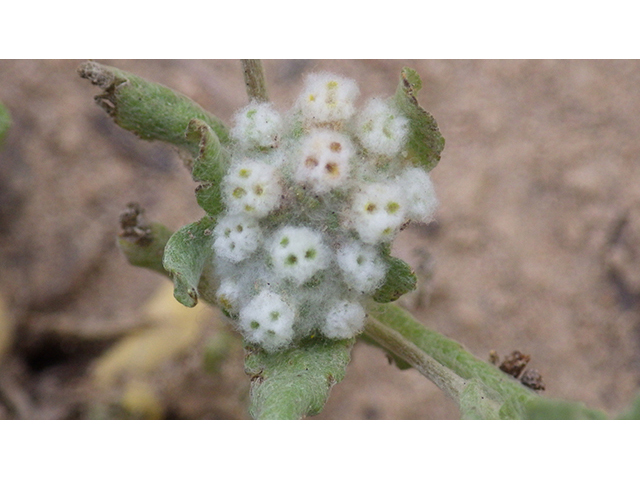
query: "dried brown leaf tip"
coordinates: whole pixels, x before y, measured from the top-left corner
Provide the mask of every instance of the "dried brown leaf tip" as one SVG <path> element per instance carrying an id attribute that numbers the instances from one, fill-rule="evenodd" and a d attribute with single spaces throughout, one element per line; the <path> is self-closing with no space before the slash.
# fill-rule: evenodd
<path id="1" fill-rule="evenodd" d="M 524 370 L 531 359 L 529 355 L 524 354 L 519 351 L 514 351 L 509 355 L 500 363 L 500 357 L 494 349 L 489 352 L 489 362 L 499 367 L 499 369 L 517 379 L 524 385 L 536 391 L 545 390 L 545 385 L 539 372 L 535 369 Z"/>
<path id="2" fill-rule="evenodd" d="M 132 242 L 142 246 L 149 244 L 152 240 L 151 228 L 144 218 L 144 211 L 139 204 L 132 202 L 127 205 L 126 210 L 121 213 L 119 218 L 120 222 L 121 231 L 119 235 L 121 237 L 126 238 Z"/>

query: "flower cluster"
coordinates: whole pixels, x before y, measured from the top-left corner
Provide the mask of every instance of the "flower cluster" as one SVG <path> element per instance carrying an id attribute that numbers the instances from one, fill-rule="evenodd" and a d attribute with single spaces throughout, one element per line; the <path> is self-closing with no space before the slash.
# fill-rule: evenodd
<path id="1" fill-rule="evenodd" d="M 433 187 L 428 174 L 407 160 L 404 148 L 411 124 L 395 107 L 391 100 L 373 99 L 358 113 L 354 103 L 359 93 L 355 81 L 322 72 L 308 77 L 303 91 L 290 112 L 283 117 L 268 103 L 253 102 L 236 114 L 231 132 L 234 142 L 230 168 L 223 180 L 222 191 L 225 209 L 213 230 L 214 263 L 221 280 L 216 296 L 218 302 L 248 341 L 270 351 L 281 349 L 302 338 L 317 333 L 336 339 L 353 337 L 363 329 L 366 315 L 362 303 L 385 283 L 388 266 L 383 257 L 383 249 L 408 221 L 429 221 L 437 204 Z"/>

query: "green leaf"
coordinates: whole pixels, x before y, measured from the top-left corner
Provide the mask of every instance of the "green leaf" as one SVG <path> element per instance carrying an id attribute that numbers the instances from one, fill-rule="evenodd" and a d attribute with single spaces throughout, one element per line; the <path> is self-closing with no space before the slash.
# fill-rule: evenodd
<path id="1" fill-rule="evenodd" d="M 210 262 L 213 253 L 211 231 L 216 221 L 210 217 L 205 217 L 199 221 L 185 226 L 171 236 L 165 248 L 163 262 L 164 267 L 169 273 L 174 282 L 174 296 L 179 302 L 188 307 L 192 307 L 196 305 L 200 296 L 199 285 L 204 270 Z M 200 285 L 201 291 L 204 286 Z"/>
<path id="2" fill-rule="evenodd" d="M 8 109 L 0 102 L 0 147 L 4 142 L 5 138 L 12 124 L 11 116 Z"/>
<path id="3" fill-rule="evenodd" d="M 471 419 L 475 420 L 486 419 L 500 419 L 499 411 L 500 407 L 500 403 L 494 399 L 495 393 L 491 394 L 487 391 L 487 387 L 477 380 L 471 380 L 464 389 L 458 401 L 462 419 Z"/>
<path id="4" fill-rule="evenodd" d="M 415 166 L 419 166 L 428 171 L 432 170 L 439 161 L 445 142 L 432 115 L 423 109 L 418 103 L 416 98 L 417 94 L 422 87 L 422 82 L 416 71 L 409 68 L 403 68 L 399 85 L 394 98 L 395 104 L 410 121 L 410 131 L 407 143 L 408 158 Z"/>
<path id="5" fill-rule="evenodd" d="M 252 376 L 250 396 L 250 414 L 257 419 L 298 419 L 319 413 L 326 402 L 332 386 L 344 378 L 346 367 L 350 360 L 350 353 L 354 340 L 329 341 L 316 337 L 295 348 L 275 353 L 267 353 L 262 350 L 250 349 L 245 360 L 245 371 Z"/>
<path id="6" fill-rule="evenodd" d="M 390 245 L 384 245 L 380 251 L 383 261 L 387 264 L 388 268 L 384 283 L 373 293 L 373 299 L 379 303 L 388 303 L 396 300 L 405 294 L 416 289 L 417 283 L 417 278 L 414 272 L 408 264 L 401 259 L 390 256 Z"/>
<path id="7" fill-rule="evenodd" d="M 543 420 L 602 420 L 607 419 L 607 415 L 599 410 L 589 409 L 582 403 L 536 397 L 525 405 L 524 419 Z"/>
<path id="8" fill-rule="evenodd" d="M 224 209 L 221 188 L 222 181 L 227 169 L 229 160 L 228 152 L 221 145 L 217 137 L 206 123 L 198 119 L 194 119 L 189 122 L 186 135 L 189 140 L 198 143 L 199 149 L 192 168 L 192 175 L 194 180 L 203 182 L 196 190 L 196 198 L 200 206 L 209 214 L 214 217 L 220 214 Z"/>
<path id="9" fill-rule="evenodd" d="M 104 93 L 95 97 L 96 102 L 108 113 L 119 126 L 134 133 L 144 140 L 161 140 L 186 149 L 194 156 L 198 153 L 200 147 L 198 142 L 185 136 L 188 124 L 194 118 L 204 121 L 217 136 L 222 143 L 228 143 L 229 137 L 227 129 L 221 121 L 188 98 L 162 85 L 148 81 L 127 72 L 93 62 L 85 62 L 78 69 L 79 75 L 103 89 Z"/>
<path id="10" fill-rule="evenodd" d="M 131 265 L 147 268 L 166 275 L 167 273 L 163 266 L 163 259 L 165 246 L 173 233 L 168 228 L 161 224 L 157 223 L 151 223 L 145 230 L 143 235 L 136 236 L 124 235 L 119 236 L 118 241 L 118 245 Z"/>

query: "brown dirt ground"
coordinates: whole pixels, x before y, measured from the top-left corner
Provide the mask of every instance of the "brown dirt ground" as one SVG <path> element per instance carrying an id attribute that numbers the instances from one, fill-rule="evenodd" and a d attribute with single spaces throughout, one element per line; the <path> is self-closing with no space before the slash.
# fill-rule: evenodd
<path id="1" fill-rule="evenodd" d="M 432 173 L 442 206 L 430 227 L 410 227 L 397 241 L 397 252 L 411 263 L 422 278 L 421 290 L 403 301 L 424 323 L 462 343 L 474 354 L 485 359 L 493 348 L 503 355 L 517 349 L 532 355 L 531 366 L 542 372 L 547 388 L 545 395 L 575 400 L 616 413 L 634 397 L 640 378 L 640 137 L 638 129 L 640 61 L 313 61 L 265 61 L 272 101 L 286 110 L 307 72 L 327 69 L 358 80 L 363 98 L 395 92 L 401 66 L 411 66 L 423 77 L 420 103 L 434 115 L 447 142 L 441 163 Z M 119 213 L 130 200 L 141 202 L 150 217 L 174 229 L 201 216 L 193 195 L 194 184 L 171 147 L 142 141 L 116 127 L 91 99 L 99 90 L 75 74 L 78 61 L 4 61 L 0 61 L 0 99 L 11 111 L 15 122 L 0 158 L 0 293 L 7 305 L 0 317 L 8 348 L 0 352 L 0 418 L 119 418 L 137 415 L 118 407 L 123 392 L 98 390 L 90 375 L 97 359 L 119 339 L 140 327 L 140 308 L 164 282 L 157 274 L 129 266 L 115 245 Z M 320 419 L 450 419 L 458 417 L 456 406 L 414 370 L 400 371 L 377 349 L 357 344 L 345 380 L 336 386 Z M 237 341 L 216 375 L 200 368 L 207 335 L 225 328 L 212 310 L 192 346 L 145 378 L 159 418 L 247 418 L 245 406 L 248 382 L 242 368 L 242 351 Z M 246 101 L 239 62 L 231 61 L 104 61 L 185 93 L 226 121 Z"/>

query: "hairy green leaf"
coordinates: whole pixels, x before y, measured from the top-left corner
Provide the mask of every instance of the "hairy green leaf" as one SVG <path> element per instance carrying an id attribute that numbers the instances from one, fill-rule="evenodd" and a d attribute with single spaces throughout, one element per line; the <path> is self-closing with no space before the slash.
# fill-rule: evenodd
<path id="1" fill-rule="evenodd" d="M 163 274 L 168 274 L 163 265 L 163 259 L 165 246 L 173 232 L 163 225 L 158 223 L 151 223 L 145 231 L 143 235 L 136 236 L 124 235 L 120 235 L 118 239 L 118 244 L 121 250 L 125 255 L 129 263 L 132 265 L 150 269 Z"/>
<path id="2" fill-rule="evenodd" d="M 198 119 L 194 119 L 189 122 L 186 135 L 187 139 L 198 143 L 199 149 L 192 168 L 192 175 L 194 180 L 203 182 L 196 190 L 196 198 L 200 206 L 209 214 L 215 217 L 224 210 L 221 188 L 222 181 L 227 169 L 229 158 L 228 152 L 222 147 L 218 138 L 206 123 Z"/>
<path id="3" fill-rule="evenodd" d="M 11 116 L 8 109 L 0 102 L 0 147 L 4 142 L 5 138 L 10 128 L 12 123 Z"/>
<path id="4" fill-rule="evenodd" d="M 316 337 L 295 348 L 280 352 L 267 353 L 262 350 L 249 350 L 245 362 L 246 373 L 252 376 L 250 398 L 250 414 L 257 419 L 298 419 L 319 413 L 327 400 L 331 387 L 343 379 L 346 367 L 350 360 L 350 353 L 354 340 L 330 341 Z"/>
<path id="5" fill-rule="evenodd" d="M 537 397 L 526 404 L 525 410 L 523 418 L 537 420 L 600 420 L 607 419 L 607 414 L 598 410 L 590 409 L 581 403 Z"/>
<path id="6" fill-rule="evenodd" d="M 162 85 L 147 81 L 137 76 L 121 70 L 90 61 L 82 64 L 78 69 L 79 75 L 103 89 L 104 93 L 95 97 L 96 101 L 113 119 L 121 127 L 134 133 L 144 140 L 161 140 L 185 148 L 194 156 L 198 153 L 200 147 L 198 142 L 185 135 L 189 122 L 194 118 L 204 121 L 217 136 L 222 143 L 227 143 L 229 138 L 227 129 L 221 121 L 188 98 Z"/>
<path id="7" fill-rule="evenodd" d="M 418 92 L 422 87 L 422 82 L 416 71 L 409 68 L 403 68 L 399 85 L 394 98 L 395 104 L 410 121 L 410 130 L 407 145 L 408 157 L 415 166 L 419 166 L 429 171 L 435 167 L 439 161 L 445 142 L 432 115 L 423 109 L 418 103 L 416 96 Z"/>
<path id="8" fill-rule="evenodd" d="M 383 284 L 373 293 L 373 298 L 376 302 L 383 303 L 393 302 L 405 294 L 416 289 L 417 282 L 417 278 L 414 272 L 408 264 L 401 259 L 390 256 L 390 245 L 384 245 L 380 251 L 383 261 L 388 265 L 388 270 Z"/>
<path id="9" fill-rule="evenodd" d="M 171 236 L 165 248 L 163 262 L 164 267 L 169 273 L 174 282 L 174 296 L 179 302 L 188 307 L 196 306 L 200 295 L 199 288 L 200 281 L 207 264 L 211 263 L 211 257 L 213 253 L 211 231 L 216 222 L 210 217 L 205 217 L 199 221 L 185 226 Z"/>

